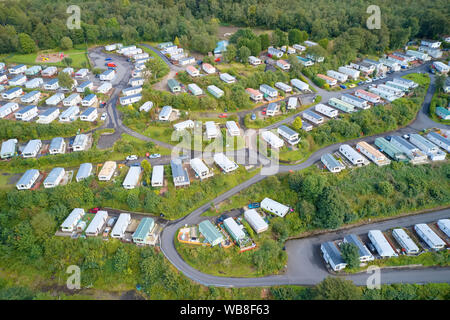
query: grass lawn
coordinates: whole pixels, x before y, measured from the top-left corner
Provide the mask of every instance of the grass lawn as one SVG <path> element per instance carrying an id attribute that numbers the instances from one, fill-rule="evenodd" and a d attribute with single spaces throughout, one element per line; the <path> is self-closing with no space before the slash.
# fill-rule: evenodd
<path id="1" fill-rule="evenodd" d="M 39 54 L 53 53 L 57 53 L 62 52 L 67 55 L 73 60 L 72 67 L 77 68 L 82 68 L 84 61 L 89 68 L 89 62 L 86 53 L 86 49 L 81 47 L 77 47 L 72 49 L 63 51 L 61 50 L 53 49 L 41 51 L 37 53 L 25 54 L 13 54 L 9 55 L 7 54 L 0 56 L 0 60 L 4 61 L 6 63 L 11 63 L 31 65 L 45 65 L 61 67 L 67 66 L 62 62 L 53 63 L 41 62 L 36 62 L 36 59 Z"/>
<path id="2" fill-rule="evenodd" d="M 446 108 L 448 105 L 450 98 L 448 94 L 443 93 L 439 93 L 436 91 L 433 96 L 430 106 L 429 111 L 429 115 L 432 120 L 436 122 L 448 125 L 450 125 L 450 120 L 444 120 L 436 115 L 436 107 L 440 106 Z"/>

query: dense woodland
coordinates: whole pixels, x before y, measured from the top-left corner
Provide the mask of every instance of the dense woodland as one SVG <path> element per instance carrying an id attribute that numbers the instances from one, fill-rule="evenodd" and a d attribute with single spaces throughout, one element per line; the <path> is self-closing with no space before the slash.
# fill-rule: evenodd
<path id="1" fill-rule="evenodd" d="M 228 24 L 244 27 L 258 27 L 264 29 L 279 29 L 287 33 L 290 29 L 299 29 L 307 33 L 310 38 L 325 44 L 329 38 L 334 40 L 330 45 L 337 58 L 345 57 L 349 58 L 359 50 L 364 53 L 379 52 L 404 45 L 409 38 L 420 37 L 434 38 L 444 34 L 450 34 L 449 11 L 448 1 L 442 0 L 429 1 L 425 0 L 392 1 L 376 0 L 343 0 L 338 1 L 320 0 L 316 1 L 300 0 L 253 0 L 241 1 L 225 0 L 221 1 L 193 0 L 140 0 L 56 1 L 30 0 L 10 1 L 0 3 L 0 53 L 52 48 L 66 45 L 67 41 L 61 41 L 65 37 L 69 37 L 74 44 L 104 42 L 116 40 L 131 43 L 139 40 L 156 41 L 173 41 L 177 36 L 182 45 L 196 51 L 205 53 L 214 48 L 219 24 Z M 382 26 L 380 30 L 368 30 L 365 26 L 368 17 L 367 6 L 376 4 L 381 7 Z M 66 21 L 69 16 L 66 12 L 68 5 L 79 5 L 81 9 L 81 30 L 67 30 Z M 279 34 L 270 40 L 274 43 L 280 43 Z M 31 38 L 35 41 L 36 47 L 29 43 Z"/>

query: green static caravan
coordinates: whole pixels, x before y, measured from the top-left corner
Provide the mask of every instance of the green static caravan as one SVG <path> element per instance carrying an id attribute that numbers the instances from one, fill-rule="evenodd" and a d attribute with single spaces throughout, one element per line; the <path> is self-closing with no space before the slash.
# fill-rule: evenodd
<path id="1" fill-rule="evenodd" d="M 383 152 L 385 153 L 394 160 L 400 162 L 408 163 L 410 161 L 409 160 L 405 153 L 404 153 L 398 148 L 394 145 L 382 137 L 377 137 L 374 144 Z"/>
<path id="2" fill-rule="evenodd" d="M 154 220 L 154 219 L 147 217 L 142 219 L 135 232 L 133 233 L 132 238 L 134 243 L 142 245 L 148 244 L 147 240 L 149 235 L 153 230 L 155 225 Z"/>
<path id="3" fill-rule="evenodd" d="M 328 102 L 329 105 L 334 107 L 344 112 L 350 113 L 355 112 L 355 106 L 351 105 L 353 104 L 348 103 L 336 98 L 331 98 Z"/>
<path id="4" fill-rule="evenodd" d="M 208 220 L 204 220 L 206 221 L 202 221 L 199 225 L 199 230 L 201 234 L 205 237 L 208 243 L 212 246 L 218 245 L 219 244 L 224 241 L 223 235 L 219 232 L 219 230 Z"/>
<path id="5" fill-rule="evenodd" d="M 169 88 L 172 93 L 181 92 L 181 86 L 179 82 L 175 79 L 169 79 L 167 83 Z"/>

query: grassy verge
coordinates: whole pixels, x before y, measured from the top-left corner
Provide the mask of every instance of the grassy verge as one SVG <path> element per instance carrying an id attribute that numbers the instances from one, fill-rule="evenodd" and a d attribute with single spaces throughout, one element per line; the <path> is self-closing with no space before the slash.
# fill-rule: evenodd
<path id="1" fill-rule="evenodd" d="M 450 101 L 450 97 L 449 95 L 444 93 L 440 93 L 436 91 L 433 96 L 430 106 L 429 111 L 429 115 L 430 117 L 433 121 L 447 125 L 450 125 L 450 120 L 444 120 L 436 115 L 436 107 L 441 106 L 439 107 L 447 108 L 448 105 Z"/>

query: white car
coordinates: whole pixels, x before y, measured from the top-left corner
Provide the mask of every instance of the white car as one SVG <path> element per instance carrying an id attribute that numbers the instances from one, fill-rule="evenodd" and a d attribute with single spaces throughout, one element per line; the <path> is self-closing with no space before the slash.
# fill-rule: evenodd
<path id="1" fill-rule="evenodd" d="M 367 83 L 371 83 L 372 81 L 372 79 L 371 78 L 367 78 L 365 82 Z"/>
<path id="2" fill-rule="evenodd" d="M 100 119 L 102 120 L 100 121 L 105 121 L 107 117 L 107 113 L 105 112 L 103 113 L 102 114 Z"/>
<path id="3" fill-rule="evenodd" d="M 138 159 L 139 158 L 135 155 L 129 155 L 131 156 L 127 156 L 126 159 L 128 161 L 133 161 Z"/>

